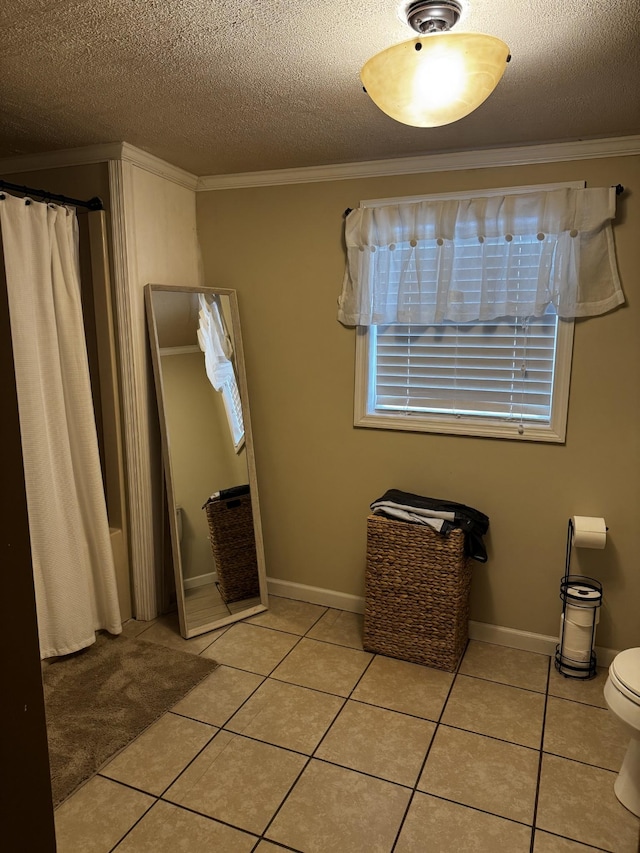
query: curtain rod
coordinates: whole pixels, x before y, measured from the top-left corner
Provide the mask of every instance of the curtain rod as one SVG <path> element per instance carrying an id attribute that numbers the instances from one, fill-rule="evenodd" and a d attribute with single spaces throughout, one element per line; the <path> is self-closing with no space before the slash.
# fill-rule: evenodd
<path id="1" fill-rule="evenodd" d="M 615 187 L 616 195 L 620 195 L 624 193 L 625 189 L 624 185 L 618 184 Z M 352 211 L 352 208 L 346 208 L 343 215 L 345 217 L 349 215 Z"/>
<path id="2" fill-rule="evenodd" d="M 62 195 L 49 192 L 45 190 L 37 189 L 11 183 L 0 179 L 0 189 L 11 190 L 22 193 L 28 196 L 36 196 L 45 201 L 54 201 L 62 203 L 86 208 L 93 211 L 104 210 L 104 206 L 102 200 L 98 197 L 94 197 L 86 201 Z"/>

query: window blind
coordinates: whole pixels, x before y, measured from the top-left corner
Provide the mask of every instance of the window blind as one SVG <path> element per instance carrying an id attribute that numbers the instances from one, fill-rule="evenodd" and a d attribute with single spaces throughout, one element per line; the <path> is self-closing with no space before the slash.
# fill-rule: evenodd
<path id="1" fill-rule="evenodd" d="M 375 378 L 371 387 L 375 396 L 369 411 L 414 414 L 422 413 L 486 418 L 550 424 L 557 328 L 557 315 L 550 311 L 541 317 L 523 321 L 509 319 L 483 324 L 461 324 L 446 323 L 436 326 L 394 325 L 370 328 Z"/>
<path id="2" fill-rule="evenodd" d="M 220 389 L 222 394 L 228 421 L 235 447 L 238 448 L 244 438 L 244 426 L 241 400 L 238 385 L 234 374 L 225 379 Z"/>

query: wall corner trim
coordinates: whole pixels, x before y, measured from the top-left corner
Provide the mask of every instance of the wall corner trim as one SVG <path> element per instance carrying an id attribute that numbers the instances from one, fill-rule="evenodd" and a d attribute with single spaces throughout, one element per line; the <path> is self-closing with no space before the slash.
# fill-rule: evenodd
<path id="1" fill-rule="evenodd" d="M 355 179 L 362 178 L 498 167 L 636 155 L 640 154 L 640 135 L 502 148 L 483 149 L 431 154 L 420 156 L 256 172 L 205 176 L 198 178 L 197 192 Z"/>
<path id="2" fill-rule="evenodd" d="M 135 618 L 142 620 L 154 619 L 157 615 L 158 583 L 155 570 L 154 537 L 150 483 L 151 467 L 148 445 L 144 440 L 147 408 L 145 390 L 147 373 L 146 360 L 139 355 L 146 342 L 140 327 L 138 314 L 137 267 L 135 252 L 135 224 L 133 200 L 133 180 L 131 163 L 123 159 L 109 161 L 109 178 L 111 203 L 113 262 L 113 277 L 116 311 L 119 320 L 117 327 L 121 386 L 127 485 L 127 504 L 131 575 Z"/>

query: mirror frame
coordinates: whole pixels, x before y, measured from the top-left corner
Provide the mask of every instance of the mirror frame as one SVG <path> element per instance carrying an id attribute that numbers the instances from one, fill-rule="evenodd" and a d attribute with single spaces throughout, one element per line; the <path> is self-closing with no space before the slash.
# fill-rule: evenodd
<path id="1" fill-rule="evenodd" d="M 268 599 L 264 551 L 252 431 L 237 292 L 233 289 L 147 284 L 144 289 L 147 321 L 160 426 L 166 499 L 168 508 L 172 558 L 173 562 L 180 629 L 181 634 L 186 640 L 268 610 Z M 229 300 L 234 345 L 235 365 L 240 395 L 245 433 L 245 449 L 251 498 L 261 603 L 196 628 L 189 628 L 185 606 L 184 583 L 177 521 L 173 474 L 165 409 L 165 397 L 161 365 L 157 324 L 153 304 L 153 293 L 161 291 L 227 296 Z"/>

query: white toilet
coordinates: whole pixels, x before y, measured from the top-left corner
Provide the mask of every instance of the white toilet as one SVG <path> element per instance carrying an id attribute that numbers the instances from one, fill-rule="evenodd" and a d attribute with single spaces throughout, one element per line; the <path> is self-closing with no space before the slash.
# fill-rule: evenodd
<path id="1" fill-rule="evenodd" d="M 622 804 L 635 815 L 640 817 L 640 648 L 632 648 L 619 653 L 610 665 L 608 678 L 604 687 L 604 698 L 609 708 L 626 727 L 631 739 L 621 768 L 614 786 L 615 795 Z"/>

